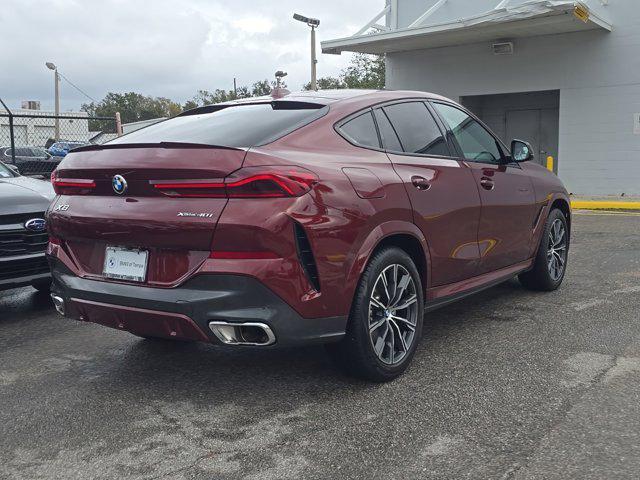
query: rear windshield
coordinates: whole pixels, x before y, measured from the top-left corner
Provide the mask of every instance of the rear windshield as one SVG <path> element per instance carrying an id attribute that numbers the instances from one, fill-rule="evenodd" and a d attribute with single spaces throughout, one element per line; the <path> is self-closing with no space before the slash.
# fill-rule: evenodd
<path id="1" fill-rule="evenodd" d="M 232 147 L 249 147 L 267 144 L 323 116 L 329 108 L 320 105 L 306 104 L 293 104 L 286 106 L 282 101 L 280 105 L 270 103 L 230 106 L 214 112 L 179 116 L 130 133 L 112 141 L 107 144 L 128 144 L 168 142 L 187 143 Z"/>

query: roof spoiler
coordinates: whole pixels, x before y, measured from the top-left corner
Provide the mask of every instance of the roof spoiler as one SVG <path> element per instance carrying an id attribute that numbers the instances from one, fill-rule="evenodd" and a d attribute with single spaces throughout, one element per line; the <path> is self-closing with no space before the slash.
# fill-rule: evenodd
<path id="1" fill-rule="evenodd" d="M 231 103 L 227 103 L 213 104 L 194 108 L 181 113 L 177 117 L 211 113 L 219 111 L 230 107 L 250 105 L 261 105 L 270 104 L 274 110 L 301 110 L 320 109 L 326 106 L 325 104 L 290 100 L 273 100 L 269 101 L 254 101 Z"/>
<path id="2" fill-rule="evenodd" d="M 222 149 L 240 151 L 244 149 L 219 145 L 213 145 L 182 142 L 160 142 L 158 143 L 107 143 L 99 145 L 89 145 L 73 149 L 69 153 L 106 150 L 117 149 L 144 148 L 158 148 L 173 149 L 177 148 L 184 149 Z"/>

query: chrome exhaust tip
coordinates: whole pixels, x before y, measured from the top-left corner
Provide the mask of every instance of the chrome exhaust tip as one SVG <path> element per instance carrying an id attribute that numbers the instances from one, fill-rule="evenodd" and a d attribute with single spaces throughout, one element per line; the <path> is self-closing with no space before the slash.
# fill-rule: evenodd
<path id="1" fill-rule="evenodd" d="M 211 321 L 208 326 L 214 334 L 223 344 L 235 346 L 241 345 L 248 346 L 268 346 L 274 344 L 276 340 L 274 333 L 268 325 L 261 323 L 254 323 L 250 322 L 242 323 L 233 323 L 221 321 Z"/>
<path id="2" fill-rule="evenodd" d="M 65 316 L 65 303 L 63 298 L 57 295 L 53 294 L 50 294 L 53 303 L 56 310 L 60 315 Z"/>

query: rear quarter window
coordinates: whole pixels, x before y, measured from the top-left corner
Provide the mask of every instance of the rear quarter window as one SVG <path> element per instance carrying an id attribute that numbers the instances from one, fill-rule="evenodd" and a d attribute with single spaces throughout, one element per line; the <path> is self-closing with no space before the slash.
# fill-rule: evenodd
<path id="1" fill-rule="evenodd" d="M 305 104 L 307 108 L 295 108 L 295 104 L 291 106 L 280 105 L 273 103 L 234 105 L 212 112 L 182 115 L 141 129 L 109 142 L 107 144 L 130 144 L 171 142 L 233 147 L 239 148 L 263 145 L 271 142 L 321 117 L 328 111 L 328 106 Z"/>
<path id="2" fill-rule="evenodd" d="M 365 147 L 380 148 L 380 143 L 373 117 L 371 112 L 367 112 L 343 124 L 339 129 L 340 133 L 353 143 Z"/>

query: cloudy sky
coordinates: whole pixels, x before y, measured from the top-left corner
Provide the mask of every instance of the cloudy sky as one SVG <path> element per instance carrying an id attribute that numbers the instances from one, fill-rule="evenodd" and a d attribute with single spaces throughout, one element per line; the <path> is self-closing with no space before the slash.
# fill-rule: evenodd
<path id="1" fill-rule="evenodd" d="M 163 96 L 182 102 L 194 96 L 198 89 L 232 88 L 235 76 L 240 86 L 265 78 L 272 79 L 276 70 L 283 69 L 289 73 L 287 80 L 290 89 L 299 89 L 309 78 L 309 28 L 291 19 L 294 12 L 322 19 L 317 41 L 347 36 L 355 32 L 384 7 L 384 0 L 201 0 L 0 0 L 0 57 L 4 66 L 0 71 L 0 97 L 11 107 L 19 107 L 21 100 L 40 100 L 44 109 L 53 109 L 53 73 L 45 68 L 45 61 L 53 61 L 65 76 L 92 97 L 101 100 L 108 91 L 119 92 L 134 91 L 148 95 Z M 348 63 L 350 55 L 319 55 L 318 76 L 335 75 Z M 76 109 L 88 99 L 64 81 L 61 85 L 62 110 Z"/>

